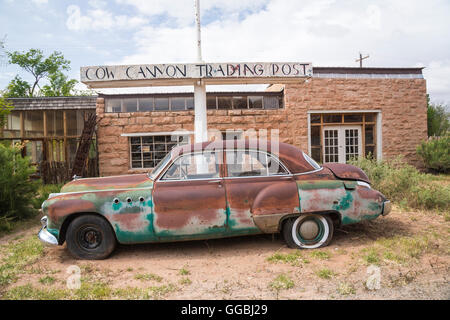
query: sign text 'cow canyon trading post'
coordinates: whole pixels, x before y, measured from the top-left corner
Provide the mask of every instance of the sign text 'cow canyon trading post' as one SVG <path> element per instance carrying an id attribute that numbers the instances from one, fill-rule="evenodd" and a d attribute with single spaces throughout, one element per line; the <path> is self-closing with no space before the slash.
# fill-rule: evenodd
<path id="1" fill-rule="evenodd" d="M 81 68 L 80 73 L 82 82 L 93 88 L 160 85 L 187 85 L 198 79 L 202 79 L 206 84 L 255 83 L 269 83 L 279 81 L 282 77 L 285 82 L 290 79 L 295 81 L 299 78 L 312 77 L 312 63 L 288 62 L 274 62 L 266 63 L 258 62 L 256 63 L 199 63 L 177 64 L 157 64 L 135 65 L 105 66 L 90 66 Z"/>

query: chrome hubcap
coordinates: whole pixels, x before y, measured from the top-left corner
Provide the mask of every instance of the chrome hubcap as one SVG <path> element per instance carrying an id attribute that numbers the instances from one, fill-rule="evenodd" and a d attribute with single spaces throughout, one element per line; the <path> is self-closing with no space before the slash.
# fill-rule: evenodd
<path id="1" fill-rule="evenodd" d="M 302 238 L 306 240 L 311 240 L 318 236 L 319 231 L 319 227 L 315 221 L 313 220 L 309 220 L 304 222 L 300 225 L 299 232 Z"/>

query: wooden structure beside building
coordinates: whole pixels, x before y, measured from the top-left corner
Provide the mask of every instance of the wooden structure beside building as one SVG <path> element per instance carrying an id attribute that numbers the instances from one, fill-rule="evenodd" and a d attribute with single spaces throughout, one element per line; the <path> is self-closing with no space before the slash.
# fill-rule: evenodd
<path id="1" fill-rule="evenodd" d="M 46 183 L 58 183 L 69 180 L 80 137 L 89 114 L 95 114 L 96 97 L 86 96 L 76 96 L 72 97 L 49 97 L 27 98 L 13 98 L 9 99 L 14 108 L 8 116 L 5 124 L 0 133 L 0 140 L 16 143 L 24 143 L 23 156 L 30 156 L 32 163 L 37 164 L 37 176 L 41 177 Z M 98 167 L 96 147 L 96 141 L 94 137 L 85 172 L 85 176 L 98 176 Z"/>

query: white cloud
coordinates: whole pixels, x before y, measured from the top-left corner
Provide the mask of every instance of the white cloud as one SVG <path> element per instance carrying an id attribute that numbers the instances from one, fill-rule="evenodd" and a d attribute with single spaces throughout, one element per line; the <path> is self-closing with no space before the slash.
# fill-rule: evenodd
<path id="1" fill-rule="evenodd" d="M 450 63 L 450 18 L 450 1 L 432 0 L 425 2 L 420 0 L 400 1 L 378 0 L 374 6 L 373 1 L 351 1 L 315 0 L 293 1 L 286 0 L 254 1 L 213 1 L 202 1 L 202 12 L 217 7 L 221 14 L 207 24 L 202 25 L 203 60 L 213 62 L 232 61 L 307 61 L 316 66 L 359 66 L 355 61 L 359 52 L 370 54 L 370 58 L 364 61 L 364 66 L 375 67 L 409 67 L 418 65 L 425 66 L 424 72 L 429 93 L 450 100 L 450 86 L 448 78 Z M 133 5 L 146 15 L 166 14 L 178 23 L 174 25 L 167 24 L 140 27 L 134 34 L 133 39 L 137 49 L 128 55 L 110 63 L 120 64 L 131 63 L 194 62 L 196 57 L 193 1 L 173 1 L 115 0 L 119 3 Z M 251 11 L 243 18 L 238 18 L 239 12 L 247 9 Z"/>
<path id="2" fill-rule="evenodd" d="M 48 0 L 32 0 L 32 2 L 39 5 L 46 4 L 48 3 Z"/>
<path id="3" fill-rule="evenodd" d="M 67 11 L 68 17 L 66 21 L 66 25 L 69 30 L 78 31 L 93 30 L 116 29 L 132 29 L 145 24 L 147 22 L 144 18 L 137 16 L 130 17 L 125 15 L 114 15 L 109 11 L 102 9 L 105 5 L 104 1 L 92 0 L 88 4 L 93 8 L 88 10 L 86 15 L 83 15 L 79 6 L 73 5 L 68 6 Z"/>
<path id="4" fill-rule="evenodd" d="M 446 100 L 450 102 L 450 95 L 449 91 L 450 87 L 450 76 L 449 78 L 450 70 L 450 59 L 440 61 L 431 61 L 426 67 L 423 71 L 427 80 L 427 86 L 430 92 L 432 100 L 437 101 L 441 101 Z"/>
<path id="5" fill-rule="evenodd" d="M 169 1 L 165 0 L 154 0 L 150 1 L 146 0 L 115 0 L 119 4 L 129 5 L 135 7 L 138 12 L 149 16 L 166 15 L 175 19 L 175 20 L 179 26 L 185 26 L 193 23 L 194 7 L 194 1 L 190 0 L 173 0 Z M 220 9 L 223 16 L 216 17 L 219 19 L 224 19 L 231 16 L 233 14 L 245 10 L 255 10 L 260 8 L 269 1 L 267 0 L 248 0 L 244 1 L 240 0 L 210 0 L 206 1 L 200 1 L 200 6 L 201 14 L 203 14 L 209 10 Z M 234 15 L 235 19 L 238 15 Z"/>

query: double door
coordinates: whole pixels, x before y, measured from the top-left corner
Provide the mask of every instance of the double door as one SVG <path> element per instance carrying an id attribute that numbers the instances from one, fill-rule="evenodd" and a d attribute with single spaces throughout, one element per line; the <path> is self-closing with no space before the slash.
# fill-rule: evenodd
<path id="1" fill-rule="evenodd" d="M 323 128 L 323 147 L 324 163 L 332 162 L 343 163 L 347 163 L 350 159 L 358 157 L 362 155 L 362 147 L 361 126 L 328 126 Z"/>

